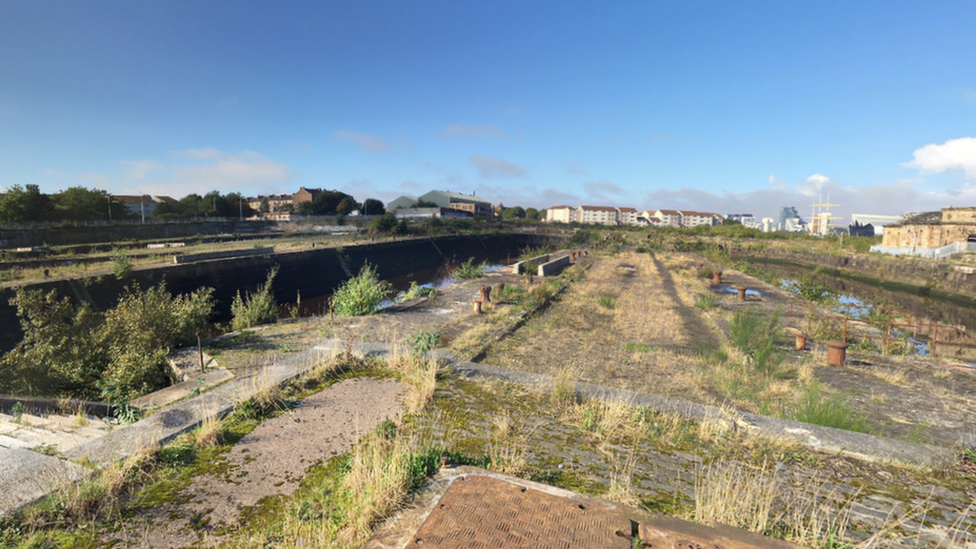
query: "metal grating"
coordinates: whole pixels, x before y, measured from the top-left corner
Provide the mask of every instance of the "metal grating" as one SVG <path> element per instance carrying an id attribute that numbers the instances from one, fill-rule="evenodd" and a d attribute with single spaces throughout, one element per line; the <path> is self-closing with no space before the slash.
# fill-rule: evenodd
<path id="1" fill-rule="evenodd" d="M 472 548 L 527 547 L 556 549 L 581 548 L 607 549 L 617 547 L 624 549 L 631 547 L 632 523 L 625 515 L 583 504 L 572 499 L 556 496 L 501 480 L 483 476 L 464 476 L 454 481 L 411 541 L 408 547 L 441 548 Z"/>

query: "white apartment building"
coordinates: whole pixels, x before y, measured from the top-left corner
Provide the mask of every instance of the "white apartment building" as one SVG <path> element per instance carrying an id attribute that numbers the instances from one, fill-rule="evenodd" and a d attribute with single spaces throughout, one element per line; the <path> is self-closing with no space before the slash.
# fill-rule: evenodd
<path id="1" fill-rule="evenodd" d="M 577 219 L 580 223 L 589 224 L 617 225 L 619 220 L 619 213 L 616 207 L 600 206 L 591 206 L 581 205 L 577 211 Z"/>
<path id="2" fill-rule="evenodd" d="M 638 225 L 638 219 L 639 215 L 636 208 L 624 207 L 618 207 L 616 209 L 618 213 L 618 222 L 623 225 Z"/>
<path id="3" fill-rule="evenodd" d="M 562 205 L 547 208 L 546 213 L 546 222 L 572 223 L 577 221 L 577 210 L 573 207 Z"/>
<path id="4" fill-rule="evenodd" d="M 712 213 L 691 211 L 680 211 L 682 217 L 681 224 L 685 227 L 692 227 L 702 225 L 706 225 L 713 226 L 721 223 L 723 219 L 721 215 Z"/>
<path id="5" fill-rule="evenodd" d="M 674 210 L 667 210 L 659 209 L 654 212 L 654 217 L 658 219 L 660 226 L 667 226 L 678 227 L 682 226 L 682 215 L 680 211 Z"/>

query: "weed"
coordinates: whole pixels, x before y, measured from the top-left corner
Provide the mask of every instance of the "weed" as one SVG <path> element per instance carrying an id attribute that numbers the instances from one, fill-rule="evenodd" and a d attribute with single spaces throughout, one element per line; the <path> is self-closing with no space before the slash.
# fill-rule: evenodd
<path id="1" fill-rule="evenodd" d="M 422 286 L 417 284 L 416 281 L 412 281 L 408 290 L 404 292 L 399 293 L 394 300 L 395 302 L 400 303 L 421 297 L 427 297 L 436 295 L 439 291 L 435 288 L 430 286 Z"/>
<path id="2" fill-rule="evenodd" d="M 781 334 L 779 323 L 779 311 L 770 316 L 763 315 L 757 309 L 737 310 L 730 325 L 730 343 L 745 354 L 749 358 L 751 366 L 757 371 L 765 375 L 771 375 L 776 373 L 786 358 L 785 353 L 777 347 Z"/>
<path id="3" fill-rule="evenodd" d="M 695 295 L 694 301 L 695 307 L 703 311 L 716 307 L 718 303 L 717 297 L 713 294 L 699 293 Z"/>
<path id="4" fill-rule="evenodd" d="M 462 263 L 454 268 L 452 272 L 452 277 L 459 279 L 472 279 L 482 276 L 487 268 L 487 263 L 483 262 L 479 264 L 473 264 L 474 258 L 469 258 L 466 262 Z"/>
<path id="5" fill-rule="evenodd" d="M 440 332 L 428 332 L 422 329 L 406 340 L 411 347 L 411 353 L 415 358 L 419 358 L 425 356 L 441 342 L 441 336 Z"/>
<path id="6" fill-rule="evenodd" d="M 598 302 L 603 308 L 611 310 L 615 308 L 617 301 L 615 297 L 609 294 L 601 294 L 598 298 Z"/>
<path id="7" fill-rule="evenodd" d="M 625 350 L 632 352 L 653 352 L 657 349 L 650 345 L 643 343 L 627 343 L 623 346 Z"/>
<path id="8" fill-rule="evenodd" d="M 15 423 L 20 423 L 23 416 L 25 412 L 25 405 L 21 402 L 17 401 L 11 408 L 12 422 Z"/>
<path id="9" fill-rule="evenodd" d="M 112 268 L 112 272 L 118 280 L 123 280 L 129 277 L 132 272 L 132 264 L 126 250 L 121 247 L 114 247 L 111 254 Z"/>
<path id="10" fill-rule="evenodd" d="M 815 381 L 802 390 L 801 396 L 797 405 L 791 409 L 787 410 L 787 416 L 791 419 L 811 424 L 858 432 L 868 432 L 868 426 L 866 421 L 851 405 L 847 396 L 841 393 L 836 393 L 828 396 L 823 394 L 822 384 Z"/>
<path id="11" fill-rule="evenodd" d="M 389 298 L 393 291 L 392 286 L 388 282 L 380 280 L 374 267 L 367 263 L 363 266 L 358 275 L 344 282 L 335 292 L 332 299 L 334 313 L 341 316 L 361 316 L 375 313 L 383 301 Z"/>
<path id="12" fill-rule="evenodd" d="M 276 322 L 278 313 L 273 292 L 271 288 L 279 267 L 275 266 L 269 271 L 265 283 L 259 286 L 255 293 L 248 292 L 243 299 L 238 291 L 231 305 L 232 319 L 231 324 L 233 331 L 239 331 L 256 325 Z"/>
<path id="13" fill-rule="evenodd" d="M 576 382 L 578 378 L 578 372 L 568 369 L 563 369 L 555 374 L 551 396 L 554 402 L 562 404 L 568 403 L 576 401 Z"/>

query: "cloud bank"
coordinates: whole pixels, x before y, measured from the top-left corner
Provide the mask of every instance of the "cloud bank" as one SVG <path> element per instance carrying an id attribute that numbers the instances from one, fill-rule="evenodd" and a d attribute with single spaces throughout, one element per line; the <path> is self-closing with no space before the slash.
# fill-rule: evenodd
<path id="1" fill-rule="evenodd" d="M 390 144 L 381 137 L 358 133 L 351 132 L 343 130 L 336 130 L 331 137 L 352 143 L 367 151 L 376 151 L 385 150 L 391 148 Z"/>
<path id="2" fill-rule="evenodd" d="M 941 144 L 928 144 L 914 151 L 914 159 L 906 164 L 919 169 L 924 173 L 937 173 L 958 170 L 964 171 L 968 178 L 976 178 L 976 137 L 965 137 L 949 140 Z"/>
<path id="3" fill-rule="evenodd" d="M 486 178 L 517 177 L 524 177 L 527 171 L 523 168 L 499 158 L 483 155 L 476 155 L 471 157 L 470 162 L 477 168 L 479 176 Z"/>

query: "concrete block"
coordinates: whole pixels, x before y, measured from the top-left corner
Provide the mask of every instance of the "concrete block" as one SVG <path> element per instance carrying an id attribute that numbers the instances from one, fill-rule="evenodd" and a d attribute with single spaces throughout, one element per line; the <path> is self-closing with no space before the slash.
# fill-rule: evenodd
<path id="1" fill-rule="evenodd" d="M 87 469 L 79 465 L 24 449 L 10 449 L 0 447 L 0 516 L 3 516 L 25 505 L 36 502 L 64 485 L 82 480 L 92 473 Z"/>
<path id="2" fill-rule="evenodd" d="M 204 374 L 200 374 L 198 378 L 178 383 L 138 398 L 132 401 L 131 405 L 136 408 L 161 407 L 184 398 L 197 391 L 209 388 L 234 378 L 234 374 L 224 368 L 219 368 Z"/>
<path id="3" fill-rule="evenodd" d="M 560 273 L 564 268 L 570 264 L 570 259 L 568 255 L 539 265 L 538 270 L 538 276 L 552 276 Z"/>
<path id="4" fill-rule="evenodd" d="M 513 274 L 522 274 L 525 270 L 526 264 L 531 263 L 543 263 L 549 261 L 550 254 L 544 254 L 539 256 L 531 258 L 527 260 L 518 262 L 513 265 Z"/>

